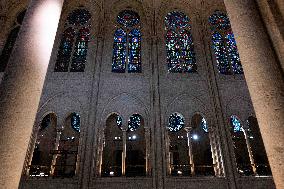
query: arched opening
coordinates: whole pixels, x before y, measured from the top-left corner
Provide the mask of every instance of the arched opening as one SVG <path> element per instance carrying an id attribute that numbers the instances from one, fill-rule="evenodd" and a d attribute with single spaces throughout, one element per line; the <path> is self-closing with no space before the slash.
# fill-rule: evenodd
<path id="1" fill-rule="evenodd" d="M 43 177 L 51 175 L 51 170 L 53 158 L 53 156 L 52 152 L 55 148 L 57 132 L 56 128 L 57 124 L 57 118 L 55 114 L 51 113 L 50 113 L 43 118 L 39 127 L 36 140 L 31 163 L 29 171 L 29 175 L 33 177 Z"/>
<path id="2" fill-rule="evenodd" d="M 240 175 L 248 176 L 254 174 L 253 169 L 251 163 L 249 152 L 247 147 L 247 143 L 243 127 L 240 120 L 237 116 L 233 115 L 230 117 L 230 121 L 231 129 L 230 128 L 233 144 L 234 151 L 235 155 L 235 158 L 237 166 L 237 170 Z"/>
<path id="3" fill-rule="evenodd" d="M 137 114 L 133 114 L 128 121 L 128 125 L 126 143 L 126 176 L 132 177 L 135 176 L 145 176 L 146 174 L 146 143 L 145 136 L 144 121 L 141 115 Z"/>
<path id="4" fill-rule="evenodd" d="M 113 114 L 108 117 L 106 121 L 106 125 L 104 131 L 104 137 L 103 142 L 101 172 L 101 176 L 106 177 L 121 176 L 122 174 L 122 163 L 123 141 L 122 123 L 122 119 L 119 115 Z"/>
<path id="5" fill-rule="evenodd" d="M 272 174 L 270 168 L 269 164 L 264 145 L 259 128 L 257 120 L 255 117 L 250 116 L 247 121 L 248 126 L 246 130 L 247 134 L 247 140 L 248 140 L 251 147 L 252 154 L 255 168 L 256 168 L 256 174 L 262 176 L 267 176 Z"/>
<path id="6" fill-rule="evenodd" d="M 213 162 L 211 149 L 211 145 L 209 135 L 209 130 L 206 119 L 199 114 L 195 114 L 192 118 L 191 142 L 192 148 L 192 156 L 194 164 L 194 174 L 197 176 L 213 176 L 215 175 Z"/>
<path id="7" fill-rule="evenodd" d="M 140 16 L 135 11 L 129 10 L 124 10 L 119 13 L 117 17 L 117 28 L 114 34 L 113 54 L 112 63 L 112 72 L 120 73 L 124 73 L 127 66 L 129 73 L 142 73 L 141 56 L 141 43 L 142 33 L 140 29 Z"/>
<path id="8" fill-rule="evenodd" d="M 183 12 L 174 11 L 167 14 L 165 18 L 165 25 L 166 33 L 165 37 L 166 41 L 167 61 L 168 65 L 168 71 L 172 73 L 192 73 L 197 71 L 196 60 L 194 48 L 193 38 L 191 32 L 191 26 L 189 17 L 184 14 Z"/>
<path id="9" fill-rule="evenodd" d="M 56 157 L 56 162 L 53 176 L 58 177 L 71 177 L 75 175 L 76 171 L 77 160 L 78 150 L 80 135 L 81 120 L 80 115 L 76 113 L 72 113 L 65 121 L 64 127 L 60 135 L 60 138 L 58 146 L 58 150 L 55 150 L 54 153 Z"/>
<path id="10" fill-rule="evenodd" d="M 189 153 L 189 149 L 190 147 L 188 141 L 187 132 L 185 129 L 185 120 L 183 116 L 179 113 L 175 113 L 171 114 L 168 121 L 167 131 L 168 141 L 168 152 L 169 170 L 169 174 L 173 176 L 181 176 L 179 175 L 187 176 L 191 175 L 191 167 Z"/>

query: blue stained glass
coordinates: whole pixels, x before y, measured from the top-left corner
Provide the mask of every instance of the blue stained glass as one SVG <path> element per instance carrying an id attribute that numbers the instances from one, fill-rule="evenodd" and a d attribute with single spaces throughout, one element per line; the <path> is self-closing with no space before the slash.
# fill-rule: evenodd
<path id="1" fill-rule="evenodd" d="M 180 40 L 181 44 L 180 44 L 182 48 L 181 53 L 181 62 L 182 60 L 183 68 L 184 72 L 195 72 L 197 68 L 196 67 L 196 61 L 195 57 L 193 41 L 191 33 L 187 30 L 182 30 L 180 34 Z"/>
<path id="2" fill-rule="evenodd" d="M 174 29 L 179 28 L 184 28 L 189 26 L 189 19 L 184 13 L 176 11 L 175 11 L 168 13 L 166 17 L 165 16 L 165 20 L 167 27 L 174 28 Z"/>
<path id="3" fill-rule="evenodd" d="M 216 11 L 214 14 L 209 17 L 209 22 L 211 25 L 212 26 L 217 28 L 218 29 L 223 30 L 227 30 L 231 28 L 230 22 L 229 19 L 226 14 L 222 13 L 223 12 Z"/>
<path id="4" fill-rule="evenodd" d="M 114 36 L 113 56 L 112 71 L 112 72 L 116 72 L 121 73 L 125 72 L 126 56 L 126 47 L 127 37 L 126 32 L 122 29 L 120 28 L 116 30 Z"/>
<path id="5" fill-rule="evenodd" d="M 211 26 L 212 34 L 212 39 L 213 47 L 215 55 L 217 61 L 217 65 L 218 69 L 221 74 L 243 74 L 243 71 L 235 39 L 233 34 L 231 30 L 231 27 L 229 19 L 226 14 L 222 13 L 223 12 L 216 11 L 214 14 L 209 17 L 209 22 Z"/>
<path id="6" fill-rule="evenodd" d="M 71 116 L 71 126 L 75 131 L 80 132 L 80 115 L 76 113 L 72 113 Z"/>
<path id="7" fill-rule="evenodd" d="M 141 125 L 142 121 L 142 117 L 138 114 L 133 114 L 130 118 L 128 122 L 128 131 L 132 131 L 130 132 L 137 130 Z"/>
<path id="8" fill-rule="evenodd" d="M 133 29 L 129 34 L 129 39 L 128 60 L 129 58 L 128 67 L 128 72 L 136 72 L 140 73 L 141 71 L 141 33 L 139 29 Z"/>
<path id="9" fill-rule="evenodd" d="M 122 119 L 118 114 L 116 117 L 116 123 L 119 128 L 122 129 Z"/>
<path id="10" fill-rule="evenodd" d="M 83 25 L 87 23 L 90 19 L 91 17 L 91 15 L 87 10 L 83 9 L 77 9 L 75 10 L 69 15 L 67 19 L 69 23 L 69 24 L 74 25 Z"/>
<path id="11" fill-rule="evenodd" d="M 117 22 L 125 27 L 132 27 L 137 25 L 138 23 L 139 25 L 140 19 L 139 15 L 135 12 L 130 10 L 125 10 L 121 12 L 120 12 L 117 18 Z"/>
<path id="12" fill-rule="evenodd" d="M 212 42 L 215 55 L 217 63 L 217 66 L 220 73 L 225 74 L 230 74 L 230 67 L 228 59 L 226 52 L 226 49 L 222 35 L 219 32 L 215 31 L 212 36 Z"/>
<path id="13" fill-rule="evenodd" d="M 201 122 L 201 126 L 204 131 L 204 132 L 208 133 L 209 132 L 207 122 L 205 118 L 202 118 Z"/>
<path id="14" fill-rule="evenodd" d="M 231 125 L 233 126 L 233 130 L 236 134 L 236 132 L 240 132 L 242 127 L 241 128 L 241 123 L 238 118 L 238 117 L 233 115 L 232 117 L 231 115 L 230 122 L 231 120 Z"/>
<path id="15" fill-rule="evenodd" d="M 73 57 L 70 71 L 73 72 L 83 72 L 85 68 L 86 59 L 87 55 L 88 45 L 90 32 L 89 29 L 84 27 L 80 29 L 78 34 L 77 38 L 73 55 Z"/>
<path id="16" fill-rule="evenodd" d="M 177 132 L 181 130 L 184 126 L 185 122 L 184 123 L 184 119 L 182 115 L 178 113 L 174 113 L 169 117 L 169 121 L 168 130 L 171 132 Z"/>
<path id="17" fill-rule="evenodd" d="M 236 43 L 234 36 L 235 35 L 231 32 L 228 32 L 225 38 L 226 38 L 227 45 L 228 49 L 228 56 L 229 54 L 232 69 L 235 74 L 243 74 L 243 71 L 239 55 Z"/>
<path id="18" fill-rule="evenodd" d="M 72 49 L 74 41 L 75 31 L 70 27 L 64 31 L 62 39 L 60 45 L 57 57 L 57 59 L 55 67 L 55 72 L 67 72 L 68 70 L 70 59 L 72 53 Z"/>
<path id="19" fill-rule="evenodd" d="M 174 11 L 168 14 L 165 19 L 167 33 L 166 31 L 166 47 L 167 53 L 168 71 L 173 73 L 192 72 L 196 72 L 197 69 L 196 64 L 196 60 L 194 50 L 194 46 L 192 36 L 190 30 L 189 19 L 186 15 L 181 12 Z"/>
<path id="20" fill-rule="evenodd" d="M 172 30 L 168 30 L 166 36 L 166 44 L 167 54 L 168 68 L 169 72 L 182 72 L 182 66 L 180 63 L 180 46 L 178 42 L 178 36 L 175 31 Z"/>

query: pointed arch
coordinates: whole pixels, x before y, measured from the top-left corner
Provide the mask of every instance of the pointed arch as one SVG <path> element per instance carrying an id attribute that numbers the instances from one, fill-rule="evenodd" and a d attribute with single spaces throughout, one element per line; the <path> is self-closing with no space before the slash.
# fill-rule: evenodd
<path id="1" fill-rule="evenodd" d="M 62 35 L 60 44 L 57 55 L 57 59 L 55 65 L 54 72 L 68 72 L 70 69 L 70 72 L 84 72 L 87 56 L 88 47 L 90 31 L 90 24 L 91 14 L 87 10 L 83 9 L 74 9 L 68 16 L 65 25 L 65 29 Z M 71 66 L 70 64 L 71 61 Z"/>
<path id="2" fill-rule="evenodd" d="M 238 51 L 236 43 L 233 32 L 232 31 L 230 21 L 228 17 L 225 13 L 219 11 L 215 11 L 209 18 L 209 22 L 212 33 L 212 49 L 213 49 L 217 64 L 217 68 L 218 68 L 220 74 L 230 75 L 231 74 L 243 74 L 243 71 Z"/>
<path id="3" fill-rule="evenodd" d="M 112 72 L 120 73 L 124 73 L 127 66 L 127 68 L 129 73 L 142 73 L 141 58 L 141 40 L 142 34 L 140 30 L 140 16 L 135 11 L 129 10 L 124 10 L 119 13 L 117 17 L 117 27 L 119 27 L 114 34 L 113 56 L 112 63 Z"/>
<path id="4" fill-rule="evenodd" d="M 52 173 L 52 168 L 54 157 L 52 152 L 56 149 L 55 148 L 57 133 L 57 118 L 55 114 L 51 113 L 50 113 L 43 118 L 40 124 L 34 148 L 31 162 L 29 170 L 29 175 L 33 177 L 39 177 L 50 176 Z"/>
<path id="5" fill-rule="evenodd" d="M 203 176 L 213 176 L 215 175 L 213 162 L 212 155 L 210 138 L 209 134 L 209 130 L 206 119 L 202 116 L 199 114 L 195 114 L 192 118 L 191 142 L 192 148 L 192 154 L 194 165 L 194 175 Z"/>
<path id="6" fill-rule="evenodd" d="M 168 70 L 169 72 L 178 73 L 186 72 L 188 73 L 192 73 L 197 71 L 196 63 L 196 59 L 195 55 L 194 48 L 193 38 L 191 34 L 191 29 L 190 20 L 184 13 L 176 11 L 168 13 L 165 19 L 166 33 L 165 37 L 166 41 L 166 48 L 167 54 Z"/>
<path id="7" fill-rule="evenodd" d="M 55 177 L 73 177 L 76 173 L 77 158 L 80 135 L 80 129 L 81 125 L 80 116 L 79 114 L 74 112 L 75 113 L 72 113 L 66 118 L 64 127 L 62 131 L 61 130 L 60 139 L 58 145 L 58 150 L 55 150 L 56 162 L 53 175 Z"/>
<path id="8" fill-rule="evenodd" d="M 102 143 L 101 142 L 102 148 L 102 160 L 100 168 L 100 175 L 103 177 L 110 177 L 116 176 L 114 177 L 121 176 L 122 174 L 122 164 L 123 142 L 122 123 L 122 119 L 118 114 L 114 113 L 107 118 L 105 125 L 104 133 L 104 137 Z"/>

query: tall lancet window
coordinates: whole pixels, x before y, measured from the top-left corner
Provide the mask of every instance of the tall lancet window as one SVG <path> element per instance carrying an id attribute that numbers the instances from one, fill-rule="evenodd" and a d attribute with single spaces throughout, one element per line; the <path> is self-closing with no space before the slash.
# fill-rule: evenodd
<path id="1" fill-rule="evenodd" d="M 17 17 L 11 30 L 8 36 L 4 47 L 0 56 L 0 72 L 4 72 L 8 63 L 9 59 L 13 49 L 15 43 L 21 26 L 26 12 L 26 10 L 20 12 Z"/>
<path id="2" fill-rule="evenodd" d="M 140 19 L 139 15 L 135 12 L 130 10 L 125 10 L 120 12 L 117 18 L 117 28 L 114 34 L 113 56 L 112 63 L 112 72 L 124 73 L 127 67 L 129 73 L 139 73 L 142 71 L 141 64 L 141 37 L 142 35 L 140 29 Z"/>
<path id="3" fill-rule="evenodd" d="M 209 23 L 211 28 L 212 34 L 212 47 L 214 51 L 215 56 L 219 73 L 228 75 L 233 74 L 243 74 L 243 71 L 238 51 L 236 43 L 233 32 L 232 31 L 229 19 L 226 14 L 223 13 L 217 10 L 214 14 L 209 17 Z"/>
<path id="4" fill-rule="evenodd" d="M 167 14 L 165 18 L 166 32 L 165 39 L 166 37 L 166 44 L 167 56 L 168 70 L 169 72 L 178 73 L 186 72 L 188 73 L 197 72 L 196 59 L 194 49 L 193 39 L 191 33 L 191 29 L 190 20 L 188 16 L 181 12 L 174 11 Z"/>
<path id="5" fill-rule="evenodd" d="M 65 29 L 62 36 L 58 52 L 54 72 L 84 72 L 86 62 L 88 47 L 90 31 L 90 24 L 91 14 L 87 10 L 83 9 L 77 9 L 70 13 L 65 24 Z"/>

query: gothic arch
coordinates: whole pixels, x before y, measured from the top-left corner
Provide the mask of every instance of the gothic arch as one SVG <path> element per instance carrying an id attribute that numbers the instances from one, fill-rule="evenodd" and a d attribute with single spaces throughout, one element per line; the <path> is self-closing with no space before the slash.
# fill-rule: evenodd
<path id="1" fill-rule="evenodd" d="M 147 126 L 148 125 L 149 115 L 147 108 L 144 106 L 143 101 L 139 98 L 133 95 L 127 93 L 123 93 L 121 94 L 116 96 L 106 101 L 109 103 L 105 105 L 102 112 L 100 122 L 99 126 L 100 125 L 104 125 L 105 122 L 108 117 L 109 114 L 110 116 L 113 112 L 117 112 L 122 118 L 127 119 L 134 113 L 138 113 L 139 114 L 144 118 L 145 126 Z"/>

